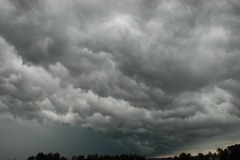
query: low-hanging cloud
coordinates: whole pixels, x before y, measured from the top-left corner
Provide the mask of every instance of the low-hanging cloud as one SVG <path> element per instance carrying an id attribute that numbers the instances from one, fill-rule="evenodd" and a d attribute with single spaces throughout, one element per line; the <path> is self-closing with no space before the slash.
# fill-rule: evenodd
<path id="1" fill-rule="evenodd" d="M 35 119 L 40 122 L 46 120 L 82 127 L 86 127 L 120 140 L 133 151 L 149 154 L 164 153 L 198 141 L 216 136 L 222 136 L 238 132 L 240 119 L 239 97 L 240 93 L 240 49 L 238 44 L 240 39 L 239 30 L 239 2 L 234 0 L 206 1 L 197 2 L 192 0 L 164 0 L 160 1 L 150 0 L 125 0 L 120 2 L 104 0 L 96 1 L 87 0 L 71 1 L 62 0 L 56 1 L 33 1 L 29 2 L 12 0 L 0 0 L 0 114 L 12 114 L 14 117 L 28 120 Z"/>

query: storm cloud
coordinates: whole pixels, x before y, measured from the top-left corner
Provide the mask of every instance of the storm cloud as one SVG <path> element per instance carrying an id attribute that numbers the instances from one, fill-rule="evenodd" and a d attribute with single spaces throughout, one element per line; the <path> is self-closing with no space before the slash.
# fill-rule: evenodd
<path id="1" fill-rule="evenodd" d="M 184 0 L 124 0 L 120 1 L 100 0 L 46 0 L 36 1 L 0 0 L 0 114 L 26 120 L 36 120 L 40 123 L 50 121 L 60 124 L 68 124 L 76 127 L 89 128 L 97 132 L 121 141 L 132 152 L 148 154 L 148 155 L 169 153 L 179 150 L 184 146 L 192 145 L 208 140 L 212 143 L 216 143 L 214 137 L 226 137 L 230 135 L 239 133 L 240 113 L 240 28 L 240 2 L 236 0 L 214 0 L 206 1 Z M 234 137 L 229 139 L 230 143 L 240 139 Z"/>

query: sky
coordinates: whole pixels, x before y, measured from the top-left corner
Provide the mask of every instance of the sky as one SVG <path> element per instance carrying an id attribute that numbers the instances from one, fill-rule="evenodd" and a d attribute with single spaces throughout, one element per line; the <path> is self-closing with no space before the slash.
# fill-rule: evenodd
<path id="1" fill-rule="evenodd" d="M 105 154 L 136 153 L 152 156 L 174 155 L 183 152 L 197 153 L 240 142 L 240 44 L 240 0 L 234 0 L 90 0 L 0 0 L 0 149 L 1 159 L 14 158 L 23 159 L 40 152 L 58 152 L 69 157 L 73 155 L 94 153 Z"/>

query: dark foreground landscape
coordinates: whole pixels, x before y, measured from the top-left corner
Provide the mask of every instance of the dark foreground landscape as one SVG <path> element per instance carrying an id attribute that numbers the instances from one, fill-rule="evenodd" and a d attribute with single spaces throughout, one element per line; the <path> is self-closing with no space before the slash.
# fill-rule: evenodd
<path id="1" fill-rule="evenodd" d="M 212 153 L 210 152 L 206 154 L 200 153 L 198 153 L 198 155 L 193 156 L 189 153 L 182 153 L 178 156 L 163 158 L 150 158 L 147 160 L 240 160 L 240 144 L 237 144 L 229 146 L 228 147 L 224 149 L 218 148 L 216 149 L 216 153 Z M 88 155 L 85 157 L 84 155 L 72 156 L 71 159 L 62 156 L 58 153 L 49 153 L 45 154 L 41 152 L 42 153 L 39 153 L 35 156 L 31 156 L 26 160 L 146 160 L 145 156 L 139 155 L 133 154 L 135 155 L 127 155 L 125 154 L 112 156 L 112 155 L 104 155 L 99 156 L 98 154 L 94 154 Z"/>

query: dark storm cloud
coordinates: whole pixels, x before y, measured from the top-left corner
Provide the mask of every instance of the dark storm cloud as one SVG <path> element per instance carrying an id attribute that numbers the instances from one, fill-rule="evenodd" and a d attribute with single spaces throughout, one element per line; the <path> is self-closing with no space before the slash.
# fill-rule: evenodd
<path id="1" fill-rule="evenodd" d="M 148 154 L 164 153 L 178 150 L 183 147 L 212 137 L 223 136 L 239 132 L 238 124 L 240 120 L 239 100 L 240 88 L 239 78 L 240 73 L 239 22 L 238 10 L 240 6 L 239 1 L 215 1 L 171 0 L 163 1 L 145 0 L 137 1 L 127 0 L 119 2 L 106 0 L 96 1 L 68 1 L 64 0 L 54 1 L 31 1 L 31 3 L 14 1 L 0 0 L 0 32 L 1 36 L 0 45 L 0 89 L 0 108 L 1 114 L 11 114 L 18 119 L 36 119 L 41 122 L 49 120 L 59 123 L 70 124 L 74 126 L 87 127 L 119 140 L 134 152 L 140 152 Z"/>
<path id="2" fill-rule="evenodd" d="M 0 143 L 1 148 L 0 153 L 2 159 L 27 159 L 30 155 L 34 155 L 41 151 L 45 153 L 54 152 L 59 152 L 63 156 L 70 158 L 74 155 L 83 154 L 87 155 L 88 154 L 96 153 L 101 154 L 120 154 L 123 152 L 127 152 L 125 147 L 118 141 L 110 138 L 103 135 L 100 135 L 93 131 L 70 126 L 68 125 L 59 125 L 53 124 L 49 121 L 44 122 L 44 124 L 40 124 L 34 120 L 32 121 L 19 120 L 16 124 L 14 118 L 8 115 L 8 117 L 1 115 L 0 118 L 1 138 L 0 136 L 1 145 Z M 103 146 L 105 147 L 98 147 Z M 91 150 L 88 149 L 91 148 Z"/>

